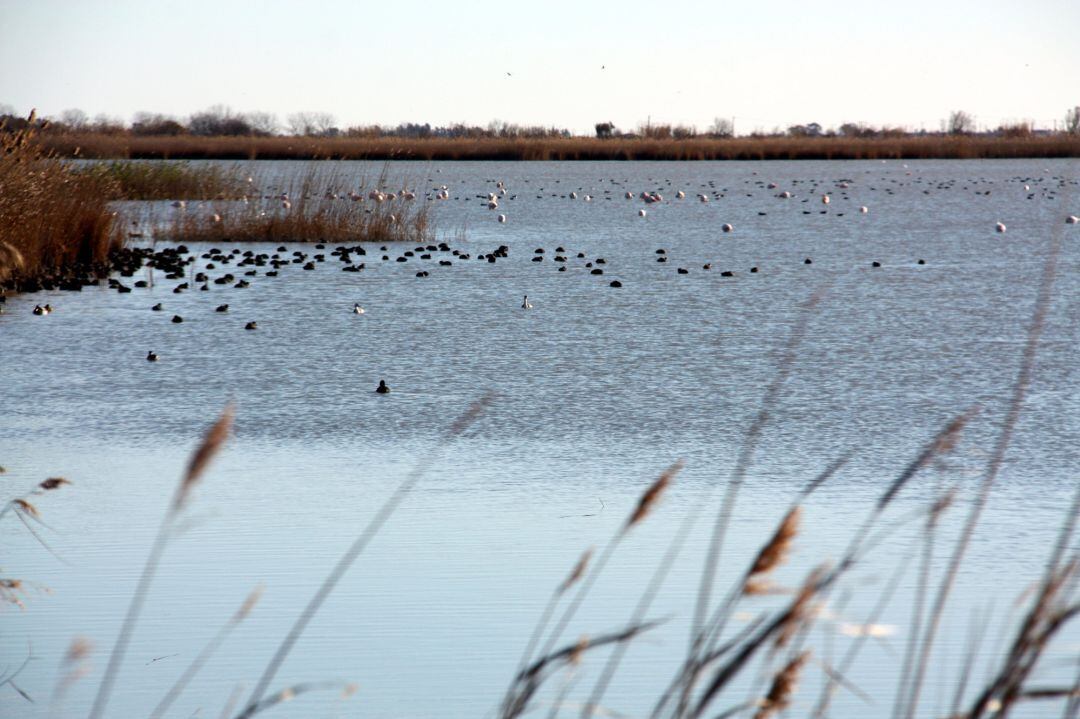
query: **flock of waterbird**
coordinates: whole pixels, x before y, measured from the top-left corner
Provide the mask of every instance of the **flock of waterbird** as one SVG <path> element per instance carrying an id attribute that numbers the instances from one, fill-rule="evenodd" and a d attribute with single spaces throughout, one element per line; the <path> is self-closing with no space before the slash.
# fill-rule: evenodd
<path id="1" fill-rule="evenodd" d="M 191 290 L 210 291 L 212 285 L 244 289 L 259 275 L 269 278 L 278 277 L 283 270 L 299 265 L 302 271 L 313 271 L 328 261 L 327 255 L 337 260 L 344 272 L 363 272 L 370 262 L 437 262 L 439 268 L 474 259 L 473 253 L 451 247 L 446 241 L 405 248 L 392 260 L 389 245 L 338 244 L 327 253 L 292 250 L 281 244 L 274 253 L 233 248 L 230 252 L 214 247 L 197 254 L 183 245 L 159 249 L 131 247 L 120 249 L 111 261 L 117 275 L 106 279 L 109 287 L 121 293 L 133 292 L 122 280 L 133 277 L 142 267 L 152 268 L 146 279 L 134 281 L 133 288 L 153 289 L 156 275 L 177 282 L 170 291 L 177 294 Z M 537 198 L 558 198 L 589 203 L 599 200 L 638 200 L 645 206 L 682 203 L 687 197 L 686 190 L 673 188 L 671 180 L 660 181 L 657 188 L 638 192 L 616 189 L 627 182 L 610 179 L 610 187 L 598 190 L 546 188 L 547 183 L 535 190 Z M 778 200 L 794 200 L 808 204 L 816 200 L 823 208 L 817 212 L 828 214 L 835 195 L 845 200 L 854 180 L 791 180 L 789 189 L 781 189 L 778 183 L 754 179 L 746 180 L 747 190 L 764 190 Z M 489 180 L 495 183 L 494 191 L 469 197 L 453 194 L 448 185 L 433 186 L 426 199 L 437 202 L 480 199 L 491 212 L 518 199 L 501 180 Z M 583 252 L 570 253 L 561 245 L 554 249 L 553 263 L 561 273 L 571 267 L 586 270 L 591 275 L 602 276 L 607 262 L 603 257 L 588 258 Z M 1013 178 L 1012 182 L 1022 183 L 1026 199 L 1054 198 L 1056 192 L 1072 181 L 1060 177 L 1048 178 Z M 707 180 L 696 195 L 700 203 L 722 200 L 737 192 Z M 393 199 L 415 200 L 418 193 L 405 189 L 395 193 L 373 188 L 365 198 L 378 203 Z M 476 260 L 493 264 L 509 256 L 510 246 L 502 243 L 492 251 L 475 254 Z M 943 180 L 928 184 L 923 193 L 930 194 L 931 189 L 955 189 L 960 180 Z M 961 187 L 985 198 L 992 193 L 977 181 L 971 181 Z M 280 202 L 283 211 L 292 209 L 288 192 L 263 197 Z M 54 312 L 50 304 L 35 305 L 33 315 L 44 316 Z M 548 251 L 540 246 L 533 251 L 532 263 L 542 263 Z M 655 249 L 655 262 L 666 263 L 669 258 L 666 248 Z M 351 191 L 339 197 L 361 202 L 366 195 Z M 888 196 L 897 192 L 891 181 L 882 183 L 881 191 Z M 718 224 L 721 234 L 736 231 L 730 222 Z M 358 302 L 349 310 L 358 316 L 367 312 Z M 375 392 L 386 395 L 391 390 L 382 380 Z M 526 311 L 534 308 L 527 294 L 520 305 Z M 249 331 L 259 329 L 256 321 L 250 320 L 242 326 Z M 229 304 L 217 304 L 215 313 L 229 313 Z M 151 349 L 145 359 L 156 363 L 160 356 Z M 994 225 L 996 233 L 1006 233 L 1006 225 L 999 221 Z M 417 278 L 429 277 L 430 271 L 422 268 L 414 273 Z M 1065 217 L 1066 224 L 1080 224 L 1076 214 Z M 164 312 L 164 302 L 158 302 L 149 309 L 155 312 Z M 501 211 L 496 217 L 500 224 L 508 223 L 508 215 Z M 170 322 L 180 325 L 185 318 L 175 313 Z M 719 271 L 720 277 L 734 277 L 734 270 Z M 187 210 L 185 201 L 171 203 L 179 210 Z M 676 273 L 683 276 L 691 271 L 685 267 L 677 267 Z M 609 287 L 623 287 L 619 279 L 608 282 Z M 859 214 L 869 214 L 869 206 L 858 206 Z M 641 218 L 649 216 L 644 206 L 637 211 Z M 321 242 L 314 246 L 316 251 L 327 249 Z M 712 263 L 705 262 L 701 269 L 712 270 Z M 749 268 L 749 273 L 758 273 L 757 265 Z M 814 214 L 811 209 L 802 209 L 804 215 Z M 871 267 L 880 268 L 882 263 L 874 261 Z M 0 294 L 0 313 L 5 298 Z M 832 211 L 838 218 L 845 212 Z M 802 263 L 813 264 L 808 256 Z M 560 186 L 560 179 L 549 181 Z"/>

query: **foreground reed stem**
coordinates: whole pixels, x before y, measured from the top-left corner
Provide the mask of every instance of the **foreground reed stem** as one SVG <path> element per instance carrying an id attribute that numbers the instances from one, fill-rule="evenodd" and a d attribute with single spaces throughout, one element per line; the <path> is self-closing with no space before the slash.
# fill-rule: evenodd
<path id="1" fill-rule="evenodd" d="M 103 678 L 89 715 L 90 719 L 97 719 L 104 715 L 117 676 L 146 599 L 150 586 L 172 533 L 175 520 L 187 501 L 193 488 L 230 433 L 233 419 L 232 405 L 228 405 L 214 425 L 209 430 L 191 458 L 186 473 L 176 488 L 171 502 L 159 527 L 113 649 Z"/>

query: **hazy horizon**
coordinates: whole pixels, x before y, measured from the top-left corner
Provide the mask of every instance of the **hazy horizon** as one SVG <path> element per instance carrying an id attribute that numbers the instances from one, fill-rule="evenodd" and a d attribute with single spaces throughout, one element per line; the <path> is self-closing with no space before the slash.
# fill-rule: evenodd
<path id="1" fill-rule="evenodd" d="M 8 70 L 0 84 L 0 105 L 54 117 L 71 108 L 128 120 L 140 110 L 183 118 L 214 105 L 275 114 L 281 123 L 293 112 L 330 112 L 338 126 L 411 123 L 487 125 L 493 119 L 521 125 L 558 126 L 583 134 L 604 120 L 628 130 L 647 120 L 707 128 L 717 116 L 734 121 L 738 134 L 815 122 L 830 128 L 848 121 L 937 131 L 952 109 L 970 112 L 980 128 L 1031 120 L 1039 127 L 1059 127 L 1066 110 L 1080 103 L 1080 45 L 1072 35 L 1080 23 L 1080 3 L 1057 0 L 1019 5 L 1004 2 L 910 3 L 895 11 L 843 1 L 827 8 L 783 0 L 756 7 L 693 2 L 671 9 L 635 1 L 602 7 L 547 2 L 542 13 L 486 3 L 459 3 L 404 12 L 399 5 L 328 3 L 300 12 L 295 4 L 271 1 L 257 8 L 199 1 L 142 3 L 127 0 L 100 7 L 47 0 L 31 4 L 0 0 L 0 61 Z"/>

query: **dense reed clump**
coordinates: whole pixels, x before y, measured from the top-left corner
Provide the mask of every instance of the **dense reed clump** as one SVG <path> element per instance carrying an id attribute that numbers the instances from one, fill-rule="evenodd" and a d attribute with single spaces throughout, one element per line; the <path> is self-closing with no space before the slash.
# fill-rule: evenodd
<path id="1" fill-rule="evenodd" d="M 78 169 L 78 175 L 99 178 L 107 182 L 114 192 L 109 199 L 116 200 L 205 200 L 235 198 L 242 197 L 248 188 L 237 172 L 217 165 L 193 165 L 187 162 L 143 162 L 127 160 L 120 160 L 106 163 L 95 163 Z"/>
<path id="2" fill-rule="evenodd" d="M 334 174 L 328 176 L 313 166 L 299 182 L 272 194 L 263 194 L 257 188 L 267 183 L 252 178 L 247 193 L 238 200 L 213 200 L 198 207 L 191 205 L 173 208 L 171 218 L 152 220 L 154 239 L 176 242 L 234 242 L 255 241 L 278 242 L 423 242 L 431 238 L 428 204 L 416 201 L 416 194 L 402 187 L 391 190 L 385 172 L 368 188 L 363 178 L 356 182 Z M 357 192 L 356 185 L 368 192 Z"/>
<path id="3" fill-rule="evenodd" d="M 518 138 L 512 137 L 469 137 L 449 138 L 363 137 L 147 136 L 92 133 L 84 134 L 51 134 L 40 138 L 45 148 L 62 155 L 95 158 L 162 159 L 242 159 L 463 160 L 706 160 L 971 159 L 1046 157 L 1080 157 L 1080 136 L 1064 134 L 1041 136 L 910 135 L 877 137 L 808 137 L 784 136 L 719 138 L 575 137 Z"/>
<path id="4" fill-rule="evenodd" d="M 0 125 L 0 286 L 34 289 L 45 284 L 67 285 L 74 289 L 81 285 L 77 278 L 90 274 L 106 273 L 109 252 L 120 245 L 121 239 L 108 201 L 118 191 L 114 180 L 106 176 L 81 174 L 43 148 L 36 140 L 32 112 L 30 126 L 13 132 Z"/>

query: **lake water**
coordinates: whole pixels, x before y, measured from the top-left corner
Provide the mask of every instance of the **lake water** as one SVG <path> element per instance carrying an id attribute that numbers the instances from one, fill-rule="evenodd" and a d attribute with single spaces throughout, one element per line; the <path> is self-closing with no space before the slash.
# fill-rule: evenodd
<path id="1" fill-rule="evenodd" d="M 975 404 L 981 408 L 951 455 L 914 477 L 884 518 L 882 543 L 842 582 L 806 643 L 815 652 L 793 704 L 793 715 L 808 715 L 824 682 L 820 662 L 835 664 L 853 640 L 837 629 L 865 621 L 898 567 L 905 570 L 879 620 L 895 633 L 869 642 L 846 677 L 866 695 L 840 690 L 832 717 L 883 716 L 890 710 L 912 618 L 923 510 L 949 487 L 959 491 L 933 548 L 938 579 L 1006 414 L 1051 237 L 1065 235 L 1051 305 L 1020 422 L 943 621 L 918 716 L 948 712 L 974 623 L 983 622 L 970 693 L 988 677 L 1023 610 L 1015 600 L 1039 576 L 1077 487 L 1079 459 L 1080 226 L 1063 223 L 1080 209 L 1073 161 L 650 163 L 455 163 L 390 165 L 389 174 L 426 193 L 446 184 L 452 199 L 432 203 L 438 239 L 473 257 L 468 262 L 444 253 L 392 261 L 413 246 L 369 247 L 364 272 L 342 272 L 337 258 L 306 244 L 286 248 L 328 256 L 313 272 L 291 264 L 277 277 L 177 294 L 159 272 L 151 288 L 120 294 L 105 287 L 7 298 L 0 320 L 0 483 L 8 499 L 55 475 L 73 484 L 33 500 L 48 527 L 37 527 L 53 556 L 10 514 L 1 521 L 2 575 L 34 583 L 24 609 L 1 608 L 3 666 L 18 667 L 31 645 L 33 659 L 16 681 L 35 704 L 0 686 L 0 715 L 33 717 L 86 715 L 154 533 L 192 449 L 228 401 L 236 403 L 235 436 L 208 471 L 165 554 L 110 703 L 110 717 L 145 716 L 252 588 L 261 584 L 265 595 L 177 702 L 171 716 L 218 716 L 238 686 L 250 691 L 284 633 L 335 562 L 411 469 L 428 457 L 433 465 L 330 597 L 279 672 L 275 687 L 327 680 L 357 683 L 355 696 L 342 700 L 337 690 L 311 692 L 273 710 L 275 716 L 468 717 L 492 715 L 549 596 L 587 547 L 606 544 L 656 475 L 679 458 L 687 464 L 655 511 L 622 542 L 565 635 L 565 641 L 622 627 L 685 518 L 704 510 L 647 616 L 667 621 L 632 645 L 603 702 L 613 713 L 646 716 L 683 656 L 711 525 L 736 459 L 808 297 L 821 290 L 741 490 L 719 569 L 718 597 L 747 566 L 805 483 L 847 451 L 850 462 L 807 500 L 792 554 L 774 580 L 790 588 L 820 562 L 837 558 L 887 485 L 947 421 Z M 1072 683 L 1080 638 L 1075 626 L 1056 640 L 1033 677 L 1040 686 Z M 606 655 L 587 655 L 570 680 L 564 716 L 578 712 Z M 456 417 L 487 391 L 495 400 L 466 432 L 437 453 L 435 447 Z M 76 636 L 93 642 L 87 675 L 66 686 L 63 654 Z M 255 170 L 285 185 L 308 165 L 266 162 Z M 375 178 L 382 165 L 335 163 L 338 176 Z M 731 632 L 754 613 L 784 599 L 744 599 Z M 560 674 L 537 699 L 546 715 L 567 680 Z M 716 711 L 750 698 L 748 680 L 717 702 Z M 496 212 L 485 207 L 498 179 L 509 189 Z M 665 195 L 660 204 L 622 197 L 644 189 Z M 505 243 L 510 252 L 494 264 L 475 259 Z M 217 245 L 274 254 L 275 246 Z M 55 313 L 39 318 L 30 309 L 47 301 Z M 1046 706 L 1029 706 L 1021 716 L 1045 716 Z M 386 397 L 373 392 L 381 378 L 393 389 Z"/>

